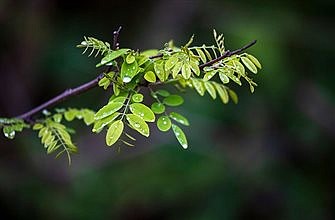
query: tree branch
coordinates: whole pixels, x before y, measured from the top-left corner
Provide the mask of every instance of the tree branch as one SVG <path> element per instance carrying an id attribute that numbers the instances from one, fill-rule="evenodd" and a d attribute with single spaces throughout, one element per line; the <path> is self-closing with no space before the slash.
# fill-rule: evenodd
<path id="1" fill-rule="evenodd" d="M 43 110 L 55 105 L 69 98 L 83 93 L 98 86 L 98 82 L 104 77 L 104 72 L 96 78 L 84 84 L 74 88 L 65 90 L 64 92 L 60 94 L 46 102 L 21 115 L 15 117 L 23 120 L 27 122 L 33 123 L 32 117 Z M 254 45 L 257 41 L 255 40 L 239 49 L 232 51 L 227 50 L 223 55 L 206 63 L 199 65 L 199 68 L 203 69 L 204 67 L 213 65 L 215 63 L 227 57 L 240 53 Z M 121 25 L 118 30 L 113 32 L 113 50 L 117 49 L 119 45 L 118 41 L 118 37 L 121 30 Z M 162 82 L 158 82 L 153 84 L 156 85 L 162 84 Z M 153 58 L 160 57 L 161 55 L 151 57 Z M 110 70 L 110 65 L 106 71 L 109 72 Z M 153 85 L 152 83 L 145 86 L 149 86 Z"/>
<path id="2" fill-rule="evenodd" d="M 28 122 L 32 122 L 32 116 L 47 108 L 55 105 L 69 98 L 70 97 L 78 95 L 87 91 L 97 86 L 98 86 L 98 82 L 104 77 L 104 74 L 100 74 L 98 77 L 90 81 L 75 88 L 70 89 L 72 88 L 66 90 L 62 93 L 53 98 L 37 107 L 21 115 L 15 117 L 21 119 L 22 119 Z"/>
<path id="3" fill-rule="evenodd" d="M 232 51 L 227 50 L 226 52 L 219 57 L 208 62 L 203 64 L 199 65 L 199 68 L 202 69 L 205 67 L 213 65 L 213 64 L 218 62 L 223 59 L 227 57 L 234 56 L 232 55 L 238 54 L 249 48 L 255 44 L 256 44 L 257 40 L 255 40 L 253 41 L 239 49 Z"/>
<path id="4" fill-rule="evenodd" d="M 113 42 L 112 49 L 114 50 L 118 49 L 119 45 L 118 39 L 120 32 L 122 28 L 122 26 L 119 26 L 118 30 L 114 31 L 113 34 Z"/>

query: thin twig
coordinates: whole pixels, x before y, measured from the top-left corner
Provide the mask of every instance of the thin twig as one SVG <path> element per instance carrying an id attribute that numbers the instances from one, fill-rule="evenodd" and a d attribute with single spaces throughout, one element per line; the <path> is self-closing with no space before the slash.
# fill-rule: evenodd
<path id="1" fill-rule="evenodd" d="M 122 26 L 119 26 L 118 30 L 114 31 L 113 34 L 113 44 L 112 48 L 113 50 L 117 50 L 119 46 L 119 44 L 118 40 L 120 32 L 122 28 Z"/>
<path id="2" fill-rule="evenodd" d="M 215 59 L 212 60 L 206 63 L 199 65 L 199 68 L 202 69 L 205 67 L 213 65 L 213 64 L 218 62 L 223 59 L 227 57 L 234 56 L 232 55 L 238 54 L 249 48 L 255 44 L 256 44 L 257 41 L 255 40 L 253 41 L 239 49 L 232 51 L 228 51 L 230 50 L 225 51 L 225 53 Z"/>

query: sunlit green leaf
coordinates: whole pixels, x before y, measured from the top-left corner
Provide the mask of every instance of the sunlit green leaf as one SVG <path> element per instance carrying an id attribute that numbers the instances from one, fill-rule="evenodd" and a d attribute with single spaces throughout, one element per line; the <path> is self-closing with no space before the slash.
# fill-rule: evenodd
<path id="1" fill-rule="evenodd" d="M 205 63 L 206 63 L 206 56 L 202 50 L 198 48 L 197 47 L 196 51 L 201 59 L 202 62 Z"/>
<path id="2" fill-rule="evenodd" d="M 230 97 L 235 104 L 239 103 L 238 102 L 238 97 L 236 93 L 232 90 L 229 89 L 228 92 Z"/>
<path id="3" fill-rule="evenodd" d="M 187 139 L 184 133 L 181 128 L 174 124 L 172 124 L 172 128 L 175 135 L 178 141 L 183 148 L 186 149 L 188 148 L 188 144 Z"/>
<path id="4" fill-rule="evenodd" d="M 216 91 L 214 87 L 211 83 L 212 82 L 207 82 L 209 81 L 205 82 L 204 81 L 204 85 L 206 89 L 210 95 L 213 99 L 216 99 Z"/>
<path id="5" fill-rule="evenodd" d="M 118 49 L 120 50 L 112 51 L 112 52 L 107 54 L 101 61 L 100 63 L 103 65 L 106 64 L 119 57 L 126 53 L 129 49 Z"/>
<path id="6" fill-rule="evenodd" d="M 260 63 L 257 58 L 250 54 L 247 54 L 247 56 L 260 70 L 262 67 Z"/>
<path id="7" fill-rule="evenodd" d="M 170 121 L 169 117 L 165 116 L 162 116 L 158 118 L 157 122 L 157 126 L 159 130 L 164 132 L 169 130 L 171 127 L 171 119 Z"/>
<path id="8" fill-rule="evenodd" d="M 127 64 L 132 64 L 135 60 L 135 56 L 133 54 L 129 54 L 126 56 L 126 60 Z"/>
<path id="9" fill-rule="evenodd" d="M 130 111 L 134 114 L 142 118 L 144 121 L 151 122 L 155 121 L 155 116 L 151 109 L 145 105 L 141 103 L 134 103 L 129 106 Z"/>
<path id="10" fill-rule="evenodd" d="M 61 122 L 63 115 L 58 113 L 58 114 L 53 115 L 53 117 L 54 121 L 59 123 L 60 122 Z"/>
<path id="11" fill-rule="evenodd" d="M 145 80 L 147 80 L 147 81 L 152 83 L 156 82 L 156 75 L 153 73 L 155 72 L 149 71 L 147 72 L 146 72 L 144 76 Z"/>
<path id="12" fill-rule="evenodd" d="M 127 113 L 126 118 L 133 129 L 134 129 L 144 136 L 148 137 L 150 134 L 149 128 L 147 123 L 140 117 L 136 115 L 132 114 L 128 114 Z"/>
<path id="13" fill-rule="evenodd" d="M 92 111 L 87 109 L 85 109 L 81 110 L 81 111 L 85 124 L 87 125 L 91 125 L 95 120 L 94 115 L 96 114 Z"/>
<path id="14" fill-rule="evenodd" d="M 163 114 L 161 113 L 165 112 L 165 105 L 161 103 L 155 102 L 151 105 L 151 110 L 156 114 Z"/>
<path id="15" fill-rule="evenodd" d="M 113 83 L 113 92 L 117 97 L 120 93 L 120 91 L 119 86 L 115 83 Z"/>
<path id="16" fill-rule="evenodd" d="M 178 57 L 176 55 L 172 55 L 167 61 L 166 59 L 165 66 L 165 71 L 171 70 L 176 64 L 178 61 Z"/>
<path id="17" fill-rule="evenodd" d="M 203 80 L 207 81 L 211 79 L 213 77 L 214 77 L 217 72 L 216 70 L 213 70 L 206 72 L 203 78 Z"/>
<path id="18" fill-rule="evenodd" d="M 136 95 L 135 93 L 132 97 L 132 101 L 137 102 L 138 103 L 143 101 L 144 96 L 142 94 L 138 93 Z"/>
<path id="19" fill-rule="evenodd" d="M 229 69 L 220 70 L 222 69 L 218 70 L 220 71 L 220 73 L 225 75 L 227 76 L 236 83 L 241 86 L 242 84 L 239 78 L 235 76 L 233 70 Z M 225 77 L 223 75 L 220 77 Z M 222 80 L 224 79 L 222 78 L 222 79 L 220 78 Z"/>
<path id="20" fill-rule="evenodd" d="M 107 132 L 106 139 L 106 143 L 108 146 L 112 146 L 120 137 L 122 133 L 124 128 L 124 123 L 120 120 L 116 120 L 118 121 L 113 122 L 109 128 Z"/>
<path id="21" fill-rule="evenodd" d="M 251 60 L 246 57 L 241 57 L 241 59 L 244 65 L 252 72 L 256 74 L 257 73 L 257 69 L 255 65 Z"/>
<path id="22" fill-rule="evenodd" d="M 176 121 L 177 122 L 183 125 L 188 126 L 189 126 L 189 121 L 183 116 L 178 113 L 174 112 L 171 112 L 169 115 L 169 117 Z"/>
<path id="23" fill-rule="evenodd" d="M 198 63 L 194 62 L 190 62 L 190 67 L 193 72 L 198 76 L 200 75 L 200 69 L 198 65 Z"/>
<path id="24" fill-rule="evenodd" d="M 164 61 L 162 60 L 158 60 L 160 61 L 156 61 L 154 64 L 154 69 L 155 73 L 159 79 L 159 80 L 163 82 L 164 80 L 165 82 L 166 76 L 164 65 Z"/>
<path id="25" fill-rule="evenodd" d="M 223 84 L 229 83 L 229 78 L 227 77 L 228 76 L 223 73 L 221 71 L 219 74 L 219 77 Z"/>
<path id="26" fill-rule="evenodd" d="M 202 96 L 205 94 L 205 88 L 203 82 L 199 80 L 193 79 L 192 78 L 192 83 L 197 92 Z"/>
<path id="27" fill-rule="evenodd" d="M 15 137 L 16 132 L 15 131 L 11 126 L 7 126 L 3 127 L 3 132 L 5 137 L 10 139 L 14 139 Z"/>
<path id="28" fill-rule="evenodd" d="M 218 84 L 214 84 L 215 87 L 223 103 L 226 103 L 224 104 L 228 103 L 229 99 L 229 98 L 228 94 L 226 90 L 223 86 Z"/>
<path id="29" fill-rule="evenodd" d="M 194 37 L 194 36 L 193 34 L 187 43 L 184 47 L 188 47 L 192 44 Z"/>
<path id="30" fill-rule="evenodd" d="M 33 130 L 39 130 L 43 128 L 44 127 L 43 124 L 39 123 L 36 123 L 35 125 L 34 123 Z"/>
<path id="31" fill-rule="evenodd" d="M 103 128 L 108 125 L 116 119 L 120 114 L 121 113 L 116 112 L 111 115 L 100 120 L 95 121 L 94 126 L 92 130 L 92 132 L 99 133 L 100 133 Z"/>
<path id="32" fill-rule="evenodd" d="M 181 96 L 177 95 L 171 95 L 163 99 L 163 103 L 169 106 L 178 106 L 182 104 L 183 104 L 184 100 Z"/>
<path id="33" fill-rule="evenodd" d="M 122 66 L 121 67 L 121 72 L 120 76 L 123 82 L 125 83 L 129 83 L 133 78 L 135 76 L 138 74 L 138 65 L 136 61 L 132 62 L 134 63 L 128 64 L 127 62 L 123 62 Z"/>
<path id="34" fill-rule="evenodd" d="M 235 60 L 233 60 L 233 62 L 235 66 L 236 72 L 241 75 L 244 76 L 245 76 L 245 69 L 243 65 L 239 62 Z"/>
<path id="35" fill-rule="evenodd" d="M 175 78 L 176 78 L 179 72 L 181 71 L 183 64 L 182 62 L 179 62 L 173 67 L 172 72 L 172 77 Z"/>
<path id="36" fill-rule="evenodd" d="M 192 74 L 191 69 L 189 64 L 183 64 L 182 69 L 182 75 L 184 79 L 188 79 L 190 78 Z"/>
<path id="37" fill-rule="evenodd" d="M 123 103 L 117 102 L 109 102 L 109 103 L 100 109 L 95 115 L 95 120 L 99 120 L 108 116 L 121 109 L 123 105 Z"/>
<path id="38" fill-rule="evenodd" d="M 68 121 L 72 121 L 76 116 L 77 112 L 78 111 L 74 109 L 70 109 L 64 113 L 64 118 Z"/>

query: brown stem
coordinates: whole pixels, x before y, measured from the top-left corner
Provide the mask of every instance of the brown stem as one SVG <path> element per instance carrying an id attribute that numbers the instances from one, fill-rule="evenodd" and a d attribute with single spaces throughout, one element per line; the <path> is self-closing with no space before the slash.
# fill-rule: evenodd
<path id="1" fill-rule="evenodd" d="M 32 121 L 31 117 L 36 114 L 43 110 L 55 105 L 69 98 L 70 97 L 78 95 L 87 91 L 97 86 L 99 81 L 104 77 L 104 74 L 100 74 L 98 77 L 84 84 L 77 87 L 68 89 L 63 92 L 55 97 L 33 109 L 21 115 L 15 117 L 21 119 L 22 119 L 28 122 Z"/>
<path id="2" fill-rule="evenodd" d="M 223 59 L 227 57 L 234 56 L 232 55 L 238 54 L 249 48 L 255 44 L 256 44 L 257 41 L 255 40 L 253 41 L 239 49 L 232 51 L 227 50 L 226 52 L 219 57 L 208 62 L 203 64 L 199 65 L 199 68 L 202 69 L 205 67 L 213 65 L 213 64 L 218 62 Z"/>

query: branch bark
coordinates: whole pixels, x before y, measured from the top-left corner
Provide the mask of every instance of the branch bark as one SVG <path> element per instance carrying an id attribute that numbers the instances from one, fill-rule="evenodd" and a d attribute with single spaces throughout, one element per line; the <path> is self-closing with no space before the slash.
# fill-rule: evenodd
<path id="1" fill-rule="evenodd" d="M 33 122 L 32 117 L 43 110 L 55 105 L 66 100 L 71 97 L 81 94 L 98 86 L 98 82 L 104 77 L 104 72 L 96 78 L 75 88 L 65 90 L 64 92 L 60 94 L 46 102 L 42 104 L 23 114 L 16 116 L 15 118 L 21 119 L 27 122 L 31 123 Z M 255 40 L 239 49 L 232 51 L 227 50 L 223 55 L 206 63 L 199 65 L 199 68 L 203 69 L 204 67 L 213 65 L 213 64 L 218 62 L 223 59 L 242 52 L 254 45 L 257 41 Z M 117 49 L 119 45 L 118 40 L 119 33 L 121 29 L 119 26 L 119 30 L 113 32 L 114 37 L 113 40 L 113 49 Z M 109 72 L 110 68 L 109 66 L 106 71 Z M 159 55 L 152 57 L 155 58 L 161 56 Z"/>

